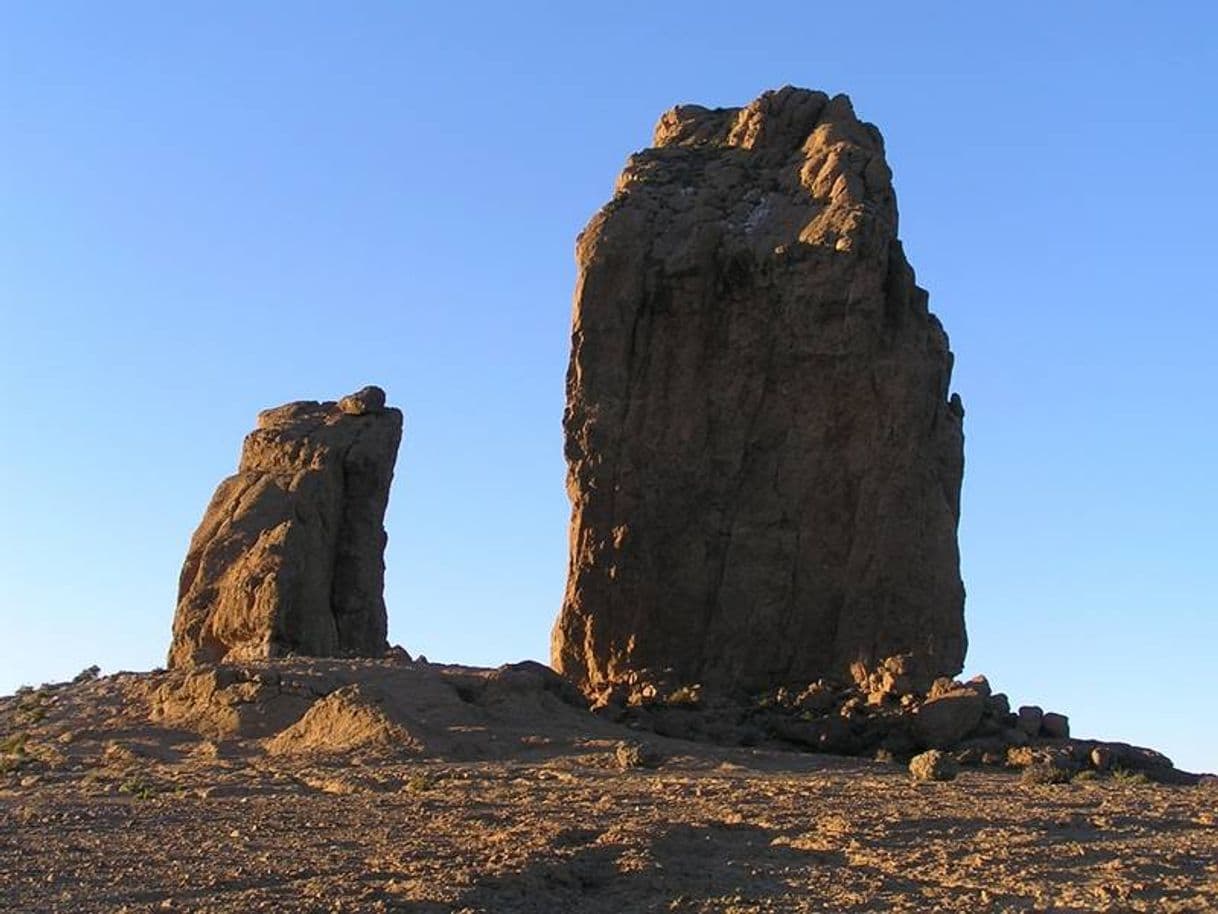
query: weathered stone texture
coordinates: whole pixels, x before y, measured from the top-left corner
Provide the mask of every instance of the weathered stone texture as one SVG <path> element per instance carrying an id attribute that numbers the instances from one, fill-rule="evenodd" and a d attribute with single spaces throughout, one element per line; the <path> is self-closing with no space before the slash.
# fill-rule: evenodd
<path id="1" fill-rule="evenodd" d="M 906 655 L 911 687 L 960 671 L 966 647 L 956 534 L 962 471 L 962 406 L 948 391 L 953 355 L 897 240 L 897 207 L 879 131 L 856 118 L 848 98 L 786 87 L 737 110 L 680 106 L 660 118 L 652 148 L 632 156 L 610 201 L 581 234 L 564 426 L 572 513 L 568 586 L 552 640 L 553 664 L 585 688 L 647 676 L 749 688 L 813 681 L 823 676 L 866 678 L 891 656 Z"/>
<path id="2" fill-rule="evenodd" d="M 956 688 L 931 698 L 917 708 L 912 718 L 914 733 L 921 745 L 931 748 L 948 748 L 956 745 L 975 729 L 981 721 L 986 705 L 986 697 L 975 688 Z"/>
<path id="3" fill-rule="evenodd" d="M 246 437 L 238 471 L 220 484 L 191 543 L 181 575 L 169 666 L 268 658 L 293 654 L 317 656 L 380 656 L 386 649 L 387 617 L 383 594 L 385 532 L 382 525 L 402 429 L 402 412 L 384 406 L 384 392 L 372 386 L 335 402 L 295 402 L 259 413 L 257 428 Z"/>

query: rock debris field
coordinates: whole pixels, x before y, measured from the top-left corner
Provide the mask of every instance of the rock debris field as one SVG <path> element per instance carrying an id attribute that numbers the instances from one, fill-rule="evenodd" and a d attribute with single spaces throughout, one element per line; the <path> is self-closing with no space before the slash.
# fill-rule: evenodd
<path id="1" fill-rule="evenodd" d="M 586 711 L 534 663 L 488 671 L 411 662 L 401 657 L 381 661 L 295 660 L 266 665 L 93 678 L 0 699 L 4 770 L 0 778 L 0 910 L 16 912 L 153 911 L 418 912 L 1209 911 L 1218 909 L 1218 786 L 1206 779 L 1193 786 L 1164 785 L 1117 773 L 1059 783 L 1027 783 L 1012 769 L 965 767 L 952 782 L 916 782 L 903 764 L 782 751 L 766 746 L 729 748 L 641 733 Z"/>

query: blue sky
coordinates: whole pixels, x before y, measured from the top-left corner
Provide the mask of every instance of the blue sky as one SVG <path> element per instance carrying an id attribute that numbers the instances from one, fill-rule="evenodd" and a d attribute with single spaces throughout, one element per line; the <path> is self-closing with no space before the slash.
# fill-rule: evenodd
<path id="1" fill-rule="evenodd" d="M 1210 4 L 796 4 L 781 8 L 704 3 L 524 4 L 448 7 L 403 3 L 112 3 L 0 4 L 0 376 L 8 417 L 0 432 L 0 690 L 71 676 L 86 665 L 145 670 L 163 661 L 185 546 L 216 483 L 234 469 L 240 441 L 259 409 L 292 399 L 332 397 L 377 382 L 407 414 L 388 526 L 391 639 L 430 659 L 485 664 L 545 655 L 565 576 L 567 518 L 560 427 L 577 231 L 606 199 L 627 154 L 646 145 L 659 113 L 675 104 L 738 105 L 786 83 L 850 94 L 860 115 L 884 130 L 899 197 L 905 247 L 952 339 L 967 432 L 962 549 L 971 645 L 968 663 L 1014 699 L 1070 713 L 1076 733 L 1152 744 L 1186 767 L 1218 769 L 1212 695 L 1218 629 L 1215 215 L 1218 210 L 1218 14 Z"/>

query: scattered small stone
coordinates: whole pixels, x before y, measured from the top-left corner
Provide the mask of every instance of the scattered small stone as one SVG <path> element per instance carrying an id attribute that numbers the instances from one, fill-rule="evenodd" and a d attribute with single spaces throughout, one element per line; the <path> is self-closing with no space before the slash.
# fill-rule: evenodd
<path id="1" fill-rule="evenodd" d="M 614 758 L 618 767 L 624 770 L 635 768 L 656 768 L 662 763 L 662 755 L 648 743 L 640 742 L 623 742 L 617 744 L 614 751 Z"/>
<path id="2" fill-rule="evenodd" d="M 982 750 L 976 747 L 968 747 L 955 753 L 954 757 L 961 766 L 971 767 L 976 766 L 981 764 L 982 756 Z"/>
<path id="3" fill-rule="evenodd" d="M 1064 770 L 1071 770 L 1074 766 L 1073 758 L 1068 748 L 1029 745 L 1027 746 L 1012 746 L 1007 749 L 1007 765 L 1019 768 L 1025 768 L 1039 764 L 1048 764 Z"/>
<path id="4" fill-rule="evenodd" d="M 933 749 L 915 756 L 910 762 L 909 769 L 914 781 L 951 781 L 958 775 L 959 766 L 948 754 L 940 750 Z"/>

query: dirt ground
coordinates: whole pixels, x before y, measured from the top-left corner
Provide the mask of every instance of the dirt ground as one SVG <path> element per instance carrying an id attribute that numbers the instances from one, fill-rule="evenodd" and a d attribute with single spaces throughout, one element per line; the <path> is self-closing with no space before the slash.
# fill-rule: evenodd
<path id="1" fill-rule="evenodd" d="M 568 705 L 527 673 L 380 665 L 352 670 L 334 662 L 207 683 L 171 674 L 128 675 L 0 698 L 0 911 L 13 912 L 103 911 L 290 912 L 893 912 L 1218 911 L 1218 789 L 1211 784 L 1182 788 L 1107 776 L 1064 784 L 1029 785 L 1003 769 L 967 769 L 951 783 L 917 783 L 897 764 L 768 750 L 718 747 L 646 736 L 660 758 L 654 767 L 620 767 L 616 749 L 640 736 Z"/>

